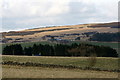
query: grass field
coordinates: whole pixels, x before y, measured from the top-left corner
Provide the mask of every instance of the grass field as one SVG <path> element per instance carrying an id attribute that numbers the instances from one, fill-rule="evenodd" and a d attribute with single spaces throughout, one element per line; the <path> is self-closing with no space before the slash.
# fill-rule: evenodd
<path id="1" fill-rule="evenodd" d="M 60 68 L 43 67 L 36 67 L 28 66 L 8 65 L 3 65 L 2 68 L 3 66 L 2 72 L 3 78 L 116 78 L 118 77 L 118 73 L 116 72 L 102 71 L 86 70 L 76 69 Z M 85 67 L 89 65 L 91 58 L 83 57 L 53 57 L 37 56 L 11 56 L 7 55 L 9 56 L 2 56 L 2 58 L 3 62 L 8 61 L 14 61 L 22 63 L 29 62 L 35 63 L 50 64 L 56 64 L 60 65 L 58 64 L 65 65 L 71 65 Z M 111 58 L 99 57 L 95 59 L 96 61 L 96 62 L 95 66 L 92 67 L 97 67 L 101 69 L 107 69 L 109 70 L 116 69 L 120 68 L 118 66 L 118 58 Z"/>
<path id="2" fill-rule="evenodd" d="M 96 71 L 87 70 L 71 69 L 55 68 L 51 68 L 35 67 L 26 67 L 16 66 L 12 66 L 8 65 L 10 66 L 3 65 L 3 69 L 2 69 L 3 71 L 2 72 L 3 76 L 1 77 L 6 78 L 118 78 L 118 73 L 114 72 Z"/>
<path id="3" fill-rule="evenodd" d="M 91 41 L 82 42 L 76 41 L 76 43 L 83 43 L 95 45 L 102 46 L 108 46 L 112 48 L 118 48 L 118 47 L 120 44 L 120 43 L 114 42 L 89 42 Z"/>
<path id="4" fill-rule="evenodd" d="M 30 42 L 18 43 L 10 43 L 2 44 L 3 48 L 4 47 L 8 45 L 18 44 L 22 44 L 20 45 L 24 48 L 25 47 L 30 47 L 34 45 L 35 44 L 44 44 L 42 45 L 47 44 L 53 45 L 53 43 L 50 43 L 46 41 L 42 41 L 40 42 Z"/>
<path id="5" fill-rule="evenodd" d="M 47 64 L 63 65 L 70 65 L 84 68 L 87 67 L 89 67 L 91 63 L 92 59 L 89 57 L 52 57 L 38 56 L 28 56 L 30 57 L 26 56 L 3 56 L 2 58 L 3 62 L 8 61 L 14 61 L 23 63 L 30 62 L 34 63 Z M 93 68 L 99 68 L 105 70 L 103 69 L 108 70 L 117 70 L 119 68 L 118 63 L 118 58 L 108 58 L 102 57 L 98 57 L 94 59 L 95 61 L 95 66 L 94 64 Z"/>
<path id="6" fill-rule="evenodd" d="M 95 42 L 85 41 L 87 42 L 81 41 L 71 41 L 70 44 L 75 43 L 80 44 L 78 43 L 83 43 L 95 45 L 104 46 L 108 46 L 112 48 L 116 48 L 115 49 L 119 47 L 120 43 L 115 42 L 117 43 L 111 42 Z M 2 45 L 3 47 L 7 45 L 17 44 L 21 44 L 23 48 L 25 47 L 29 47 L 34 45 L 35 44 L 43 44 L 44 45 L 45 44 L 54 45 L 54 43 L 51 43 L 47 41 L 42 41 L 40 42 L 32 42 L 18 43 L 7 43 Z"/>

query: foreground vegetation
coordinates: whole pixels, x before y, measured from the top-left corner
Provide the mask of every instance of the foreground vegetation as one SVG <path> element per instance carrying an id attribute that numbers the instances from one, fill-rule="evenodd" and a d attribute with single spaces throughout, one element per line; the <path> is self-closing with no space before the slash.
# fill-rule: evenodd
<path id="1" fill-rule="evenodd" d="M 42 64 L 59 65 L 66 66 L 70 67 L 68 66 L 80 67 L 80 69 L 86 69 L 84 68 L 88 67 L 96 68 L 100 70 L 112 71 L 117 70 L 119 69 L 118 62 L 119 59 L 118 58 L 114 58 L 108 57 L 110 58 L 100 57 L 93 58 L 91 57 L 53 57 L 37 56 L 2 56 L 3 62 L 8 62 L 10 61 L 22 63 L 29 63 L 27 62 L 31 63 Z"/>
<path id="2" fill-rule="evenodd" d="M 19 78 L 21 80 L 22 80 L 21 78 L 72 78 L 69 80 L 74 80 L 74 78 L 116 78 L 118 77 L 118 73 L 111 72 L 97 71 L 86 70 L 72 69 L 55 68 L 51 68 L 35 67 L 29 67 L 13 66 L 3 65 L 2 74 L 3 76 L 1 77 L 6 78 Z M 28 79 L 22 79 L 24 80 L 28 80 Z M 48 79 L 49 80 L 53 80 L 53 79 Z M 29 80 L 33 80 L 34 79 L 30 79 Z M 58 79 L 54 79 L 54 80 L 56 80 Z M 15 80 L 17 79 L 13 79 Z M 47 79 L 44 79 L 46 80 L 47 80 Z M 64 79 L 60 79 L 62 80 Z"/>

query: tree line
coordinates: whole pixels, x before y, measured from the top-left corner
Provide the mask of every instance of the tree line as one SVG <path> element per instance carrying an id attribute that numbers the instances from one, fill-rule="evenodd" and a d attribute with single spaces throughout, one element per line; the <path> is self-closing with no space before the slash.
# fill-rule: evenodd
<path id="1" fill-rule="evenodd" d="M 24 48 L 20 45 L 22 44 L 16 44 L 7 46 L 3 48 L 3 55 L 18 55 L 33 56 L 79 56 L 86 57 L 93 56 L 93 55 L 97 57 L 118 57 L 118 55 L 115 49 L 109 48 L 111 47 L 99 46 L 88 44 L 82 44 L 84 43 L 78 44 L 74 43 L 70 45 L 64 44 L 57 44 L 53 46 L 53 45 L 46 44 L 46 45 L 39 44 L 37 45 L 35 44 L 31 47 L 24 47 Z"/>
<path id="2" fill-rule="evenodd" d="M 97 33 L 92 36 L 89 40 L 92 41 L 101 41 L 112 42 L 112 41 L 116 42 L 120 42 L 120 32 L 116 32 L 118 33 Z"/>

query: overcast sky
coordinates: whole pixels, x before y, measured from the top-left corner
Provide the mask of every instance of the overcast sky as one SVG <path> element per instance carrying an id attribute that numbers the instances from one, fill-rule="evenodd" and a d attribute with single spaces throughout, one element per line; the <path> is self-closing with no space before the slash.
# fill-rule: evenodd
<path id="1" fill-rule="evenodd" d="M 79 24 L 101 22 L 113 22 L 118 21 L 118 1 L 120 0 L 0 0 L 0 4 L 3 4 L 1 5 L 0 6 L 0 22 L 2 18 L 2 31 L 17 30 L 33 28 L 41 27 L 42 26 L 47 26 L 64 25 L 70 25 Z"/>

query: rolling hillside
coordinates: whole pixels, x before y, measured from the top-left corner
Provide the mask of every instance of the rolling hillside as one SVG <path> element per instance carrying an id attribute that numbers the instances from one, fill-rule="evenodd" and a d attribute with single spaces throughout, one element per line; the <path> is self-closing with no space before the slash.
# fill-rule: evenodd
<path id="1" fill-rule="evenodd" d="M 86 24 L 74 25 L 60 26 L 56 26 L 50 27 L 40 28 L 28 29 L 20 31 L 13 31 L 0 33 L 4 36 L 3 37 L 0 42 L 7 43 L 11 43 L 26 42 L 33 42 L 44 41 L 48 41 L 49 38 L 50 40 L 52 35 L 55 39 L 75 40 L 76 40 L 77 37 L 80 37 L 82 41 L 87 41 L 90 37 L 91 36 L 95 33 L 114 33 L 118 32 L 118 27 L 119 29 L 118 22 L 114 22 L 112 23 L 102 23 L 96 24 L 98 23 L 94 24 Z M 87 33 L 91 34 L 90 36 L 86 36 L 86 33 L 89 34 Z"/>

